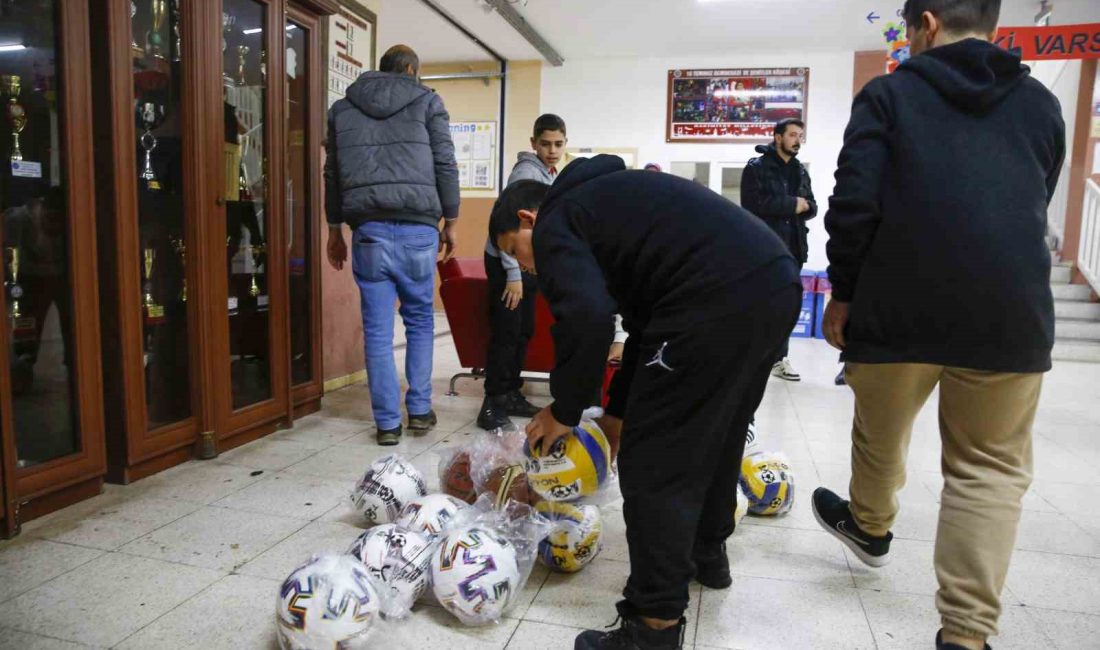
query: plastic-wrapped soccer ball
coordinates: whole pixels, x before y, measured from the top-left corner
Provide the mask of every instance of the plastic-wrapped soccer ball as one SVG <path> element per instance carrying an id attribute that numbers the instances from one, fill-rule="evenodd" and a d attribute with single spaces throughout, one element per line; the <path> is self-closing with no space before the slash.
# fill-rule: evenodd
<path id="1" fill-rule="evenodd" d="M 427 587 L 431 557 L 431 546 L 428 539 L 416 532 L 405 530 L 394 524 L 384 524 L 373 528 L 360 535 L 350 547 L 349 554 L 362 562 L 375 580 L 375 586 L 383 584 L 389 587 L 393 595 L 406 607 L 410 607 L 423 593 Z"/>
<path id="2" fill-rule="evenodd" d="M 748 503 L 747 508 L 749 513 L 756 515 L 779 515 L 788 512 L 793 505 L 795 493 L 794 476 L 789 463 L 782 455 L 764 452 L 758 452 L 745 457 L 742 462 L 740 484 Z"/>
<path id="3" fill-rule="evenodd" d="M 465 504 L 465 503 L 452 496 L 444 494 L 432 494 L 409 501 L 405 506 L 396 522 L 402 528 L 424 534 L 431 538 L 437 537 Z"/>
<path id="4" fill-rule="evenodd" d="M 610 465 L 610 445 L 602 430 L 594 422 L 584 421 L 569 434 L 558 440 L 547 450 L 538 449 L 532 450 L 525 442 L 526 468 L 529 485 L 543 498 L 552 501 L 571 501 L 594 494 L 607 481 Z"/>
<path id="5" fill-rule="evenodd" d="M 380 601 L 369 581 L 368 569 L 352 556 L 328 554 L 314 557 L 294 571 L 281 586 L 276 604 L 279 642 L 282 650 L 313 650 L 336 647 L 357 650 L 366 647 L 368 633 L 379 616 Z"/>
<path id="6" fill-rule="evenodd" d="M 596 557 L 601 549 L 601 539 L 602 529 L 599 509 L 593 505 L 578 507 L 569 504 L 544 501 L 535 506 L 538 512 L 555 522 L 554 530 L 539 544 L 539 558 L 549 568 L 556 571 L 570 573 L 579 571 Z"/>
<path id="7" fill-rule="evenodd" d="M 374 525 L 394 522 L 408 502 L 427 494 L 426 483 L 417 469 L 401 456 L 394 454 L 376 460 L 357 484 L 351 496 L 355 508 L 362 513 L 370 525 Z"/>
<path id="8" fill-rule="evenodd" d="M 440 541 L 431 561 L 431 582 L 434 593 L 441 605 L 466 625 L 483 625 L 500 619 L 513 597 L 518 592 L 522 578 L 518 564 L 516 548 L 506 539 L 492 529 L 477 526 L 447 533 Z"/>

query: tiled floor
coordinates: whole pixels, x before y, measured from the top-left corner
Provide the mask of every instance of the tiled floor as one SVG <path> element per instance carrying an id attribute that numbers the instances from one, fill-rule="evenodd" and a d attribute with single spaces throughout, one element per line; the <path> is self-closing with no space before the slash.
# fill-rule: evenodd
<path id="1" fill-rule="evenodd" d="M 111 486 L 99 497 L 25 526 L 22 537 L 0 545 L 0 649 L 115 647 L 129 650 L 274 648 L 274 600 L 279 581 L 311 552 L 343 550 L 360 533 L 360 524 L 344 497 L 370 460 L 388 451 L 374 446 L 368 392 L 359 385 L 327 396 L 322 413 L 302 420 L 294 427 L 206 462 L 192 462 L 130 486 Z M 757 418 L 764 447 L 785 451 L 796 468 L 800 497 L 793 512 L 782 519 L 748 519 L 729 544 L 735 583 L 726 592 L 693 587 L 686 647 L 700 650 L 928 648 L 938 623 L 932 602 L 936 584 L 931 562 L 940 477 L 934 403 L 921 414 L 914 436 L 909 483 L 902 492 L 894 563 L 882 570 L 868 570 L 816 527 L 805 496 L 821 482 L 844 492 L 848 474 L 850 392 L 832 385 L 836 357 L 822 342 L 794 341 L 792 356 L 805 381 L 795 385 L 773 380 Z M 1035 431 L 1036 483 L 1026 499 L 1014 563 L 1008 579 L 999 649 L 1100 648 L 1100 408 L 1100 366 L 1062 363 L 1048 377 Z M 463 628 L 440 608 L 420 604 L 410 619 L 385 631 L 375 648 L 411 648 L 568 650 L 579 627 L 609 625 L 615 617 L 613 605 L 629 570 L 620 502 L 604 507 L 606 537 L 603 555 L 582 573 L 563 577 L 537 568 L 521 601 L 502 624 L 483 629 Z M 460 383 L 458 397 L 445 397 L 448 377 L 459 368 L 452 343 L 445 337 L 438 339 L 434 385 L 440 427 L 422 438 L 407 437 L 399 448 L 433 481 L 441 450 L 473 435 L 481 388 L 469 379 Z"/>

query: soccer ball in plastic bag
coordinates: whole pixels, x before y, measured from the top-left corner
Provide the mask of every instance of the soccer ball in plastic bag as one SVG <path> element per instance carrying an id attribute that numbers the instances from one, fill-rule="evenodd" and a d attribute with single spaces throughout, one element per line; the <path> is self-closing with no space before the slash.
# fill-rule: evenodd
<path id="1" fill-rule="evenodd" d="M 468 505 L 452 496 L 444 494 L 431 494 L 407 502 L 396 522 L 402 528 L 421 533 L 433 538 L 439 535 L 462 507 Z"/>
<path id="2" fill-rule="evenodd" d="M 782 455 L 766 452 L 758 452 L 745 457 L 742 462 L 740 484 L 744 495 L 748 502 L 747 508 L 749 513 L 756 515 L 779 515 L 788 512 L 793 505 L 795 493 L 794 476 L 788 460 Z"/>
<path id="3" fill-rule="evenodd" d="M 379 616 L 380 601 L 369 581 L 367 568 L 352 556 L 327 554 L 315 556 L 294 571 L 281 585 L 276 605 L 279 644 L 283 650 L 314 650 L 337 647 L 357 650 L 366 647 L 367 637 Z"/>
<path id="4" fill-rule="evenodd" d="M 376 460 L 357 484 L 351 496 L 354 506 L 366 519 L 372 525 L 394 522 L 408 502 L 427 494 L 426 483 L 418 470 L 408 461 L 395 453 Z"/>
<path id="5" fill-rule="evenodd" d="M 554 529 L 539 545 L 539 558 L 549 568 L 556 571 L 570 573 L 579 571 L 596 557 L 600 553 L 602 529 L 599 507 L 589 505 L 580 507 L 565 503 L 543 501 L 536 505 L 537 512 L 554 522 Z"/>
<path id="6" fill-rule="evenodd" d="M 403 529 L 394 524 L 385 524 L 372 528 L 360 535 L 350 547 L 349 554 L 362 562 L 375 580 L 375 586 L 382 584 L 388 586 L 404 606 L 409 607 L 421 596 L 427 587 L 431 557 L 431 545 L 428 539 L 419 533 Z"/>
<path id="7" fill-rule="evenodd" d="M 556 442 L 547 451 L 540 448 L 533 450 L 525 442 L 526 468 L 529 485 L 543 498 L 552 501 L 572 501 L 595 494 L 606 481 L 610 470 L 610 445 L 602 430 L 594 422 L 584 421 L 571 432 Z"/>
<path id="8" fill-rule="evenodd" d="M 483 625 L 500 619 L 521 584 L 522 576 L 518 565 L 516 549 L 508 540 L 492 529 L 475 526 L 445 534 L 440 541 L 431 561 L 431 582 L 434 593 L 441 605 L 466 625 Z"/>

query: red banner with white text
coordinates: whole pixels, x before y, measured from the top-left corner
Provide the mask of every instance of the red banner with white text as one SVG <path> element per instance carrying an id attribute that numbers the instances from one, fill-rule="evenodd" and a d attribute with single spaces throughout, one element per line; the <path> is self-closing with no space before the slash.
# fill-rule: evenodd
<path id="1" fill-rule="evenodd" d="M 1084 59 L 1100 59 L 1100 22 L 1090 24 L 1068 25 L 1042 27 L 1003 27 L 998 30 L 994 43 L 1001 47 L 1019 54 L 1023 60 Z"/>

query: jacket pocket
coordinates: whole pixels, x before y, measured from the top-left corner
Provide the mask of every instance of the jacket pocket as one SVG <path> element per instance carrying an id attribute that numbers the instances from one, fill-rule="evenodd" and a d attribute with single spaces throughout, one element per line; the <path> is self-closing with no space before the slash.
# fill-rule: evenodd
<path id="1" fill-rule="evenodd" d="M 386 251 L 383 242 L 373 242 L 357 235 L 353 249 L 353 271 L 359 278 L 369 282 L 378 282 L 385 279 L 386 261 Z"/>
<path id="2" fill-rule="evenodd" d="M 438 234 L 427 234 L 406 240 L 402 243 L 405 259 L 405 270 L 411 280 L 418 282 L 432 277 L 438 251 Z"/>

